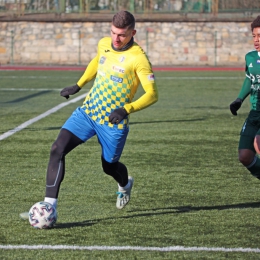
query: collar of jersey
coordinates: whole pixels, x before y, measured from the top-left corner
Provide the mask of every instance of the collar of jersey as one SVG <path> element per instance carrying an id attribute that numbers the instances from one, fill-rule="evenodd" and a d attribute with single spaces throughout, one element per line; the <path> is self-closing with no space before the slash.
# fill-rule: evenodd
<path id="1" fill-rule="evenodd" d="M 111 42 L 111 46 L 114 51 L 120 52 L 125 51 L 131 47 L 132 47 L 132 46 L 134 43 L 134 38 L 132 37 L 130 41 L 121 49 L 116 49 Z"/>

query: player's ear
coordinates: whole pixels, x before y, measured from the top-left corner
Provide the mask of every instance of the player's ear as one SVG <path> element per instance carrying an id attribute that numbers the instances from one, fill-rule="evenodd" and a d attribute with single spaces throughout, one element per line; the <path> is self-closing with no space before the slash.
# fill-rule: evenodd
<path id="1" fill-rule="evenodd" d="M 254 141 L 254 147 L 256 151 L 257 154 L 260 154 L 260 135 L 256 135 Z"/>
<path id="2" fill-rule="evenodd" d="M 136 30 L 133 30 L 132 32 L 132 36 L 134 36 L 136 34 Z"/>

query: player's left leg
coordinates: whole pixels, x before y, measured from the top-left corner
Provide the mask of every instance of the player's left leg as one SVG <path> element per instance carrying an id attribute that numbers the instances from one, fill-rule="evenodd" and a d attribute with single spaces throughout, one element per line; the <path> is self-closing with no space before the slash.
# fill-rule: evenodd
<path id="1" fill-rule="evenodd" d="M 126 140 L 129 130 L 128 128 L 121 129 L 117 129 L 117 127 L 110 127 L 105 125 L 101 125 L 97 124 L 95 128 L 99 142 L 102 148 L 102 156 L 101 158 L 102 162 L 102 166 L 105 173 L 113 177 L 117 181 L 118 185 L 118 190 L 117 194 L 118 194 L 116 206 L 119 210 L 120 209 L 124 208 L 130 200 L 130 196 L 133 184 L 133 178 L 128 175 L 127 167 L 123 163 L 119 162 L 119 160 L 123 151 Z"/>
<path id="2" fill-rule="evenodd" d="M 111 163 L 107 162 L 101 155 L 102 166 L 103 170 L 106 174 L 111 176 L 116 180 L 118 184 L 122 187 L 126 186 L 128 182 L 128 174 L 127 167 L 122 163 L 118 161 L 113 163 Z"/>
<path id="3" fill-rule="evenodd" d="M 110 163 L 106 161 L 103 157 L 101 157 L 103 170 L 105 173 L 111 176 L 117 181 L 118 185 L 117 199 L 116 206 L 119 210 L 123 208 L 127 205 L 130 200 L 131 192 L 133 185 L 134 181 L 133 177 L 129 176 L 128 177 L 128 172 L 126 166 L 122 163 L 118 161 L 119 162 Z"/>

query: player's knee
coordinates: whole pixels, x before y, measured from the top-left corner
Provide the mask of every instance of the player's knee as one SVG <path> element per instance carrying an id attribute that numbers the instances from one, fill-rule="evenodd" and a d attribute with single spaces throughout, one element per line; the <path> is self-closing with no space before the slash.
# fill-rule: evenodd
<path id="1" fill-rule="evenodd" d="M 103 157 L 101 157 L 102 163 L 102 167 L 104 172 L 109 175 L 113 176 L 114 175 L 116 171 L 118 166 L 118 162 L 112 163 L 107 162 Z"/>
<path id="2" fill-rule="evenodd" d="M 50 151 L 51 156 L 56 156 L 60 158 L 64 153 L 64 151 L 63 147 L 58 144 L 58 142 L 54 142 L 51 148 L 51 153 Z"/>
<path id="3" fill-rule="evenodd" d="M 238 158 L 241 163 L 245 166 L 247 166 L 251 164 L 254 159 L 255 155 L 253 152 L 254 151 L 244 149 L 243 150 L 239 150 L 239 156 Z"/>

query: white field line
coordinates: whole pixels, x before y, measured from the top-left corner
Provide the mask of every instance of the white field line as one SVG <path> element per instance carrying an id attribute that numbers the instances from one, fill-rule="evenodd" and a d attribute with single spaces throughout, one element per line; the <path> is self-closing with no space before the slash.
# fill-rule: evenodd
<path id="1" fill-rule="evenodd" d="M 16 79 L 16 78 L 23 79 L 60 79 L 60 77 L 54 76 L 10 76 L 4 75 L 2 76 L 1 77 L 1 78 L 5 78 Z M 66 79 L 77 78 L 75 77 L 71 77 L 67 76 L 66 78 L 66 76 L 61 78 Z"/>
<path id="2" fill-rule="evenodd" d="M 43 89 L 29 88 L 31 89 L 23 88 L 0 88 L 0 91 L 61 91 L 61 89 Z"/>
<path id="3" fill-rule="evenodd" d="M 72 103 L 74 103 L 82 99 L 86 96 L 86 93 L 83 94 L 69 101 L 65 102 L 62 103 L 43 113 L 38 116 L 27 121 L 18 126 L 13 129 L 8 131 L 1 135 L 0 136 L 0 140 L 3 140 L 8 137 L 22 130 L 32 124 L 40 120 L 41 119 L 46 117 L 64 107 Z"/>
<path id="4" fill-rule="evenodd" d="M 58 245 L 5 245 L 0 245 L 0 249 L 11 250 L 17 249 L 34 250 L 40 250 L 38 249 L 46 250 L 87 250 L 91 251 L 95 250 L 102 251 L 118 251 L 122 250 L 137 251 L 158 251 L 162 252 L 181 251 L 189 251 L 193 252 L 197 251 L 218 252 L 233 252 L 256 253 L 260 253 L 260 249 L 256 248 L 235 248 L 213 247 L 185 247 L 181 246 L 163 247 L 152 247 L 130 246 L 80 246 Z"/>

